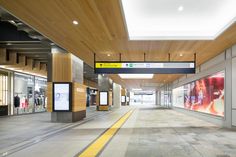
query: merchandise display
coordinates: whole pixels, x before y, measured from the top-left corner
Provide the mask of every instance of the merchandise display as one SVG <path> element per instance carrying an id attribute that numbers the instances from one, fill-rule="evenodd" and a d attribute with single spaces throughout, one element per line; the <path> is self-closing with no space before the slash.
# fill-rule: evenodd
<path id="1" fill-rule="evenodd" d="M 17 94 L 14 98 L 14 106 L 15 108 L 20 107 L 20 98 Z"/>
<path id="2" fill-rule="evenodd" d="M 210 114 L 219 116 L 224 117 L 224 71 L 212 75 L 195 81 L 180 87 L 173 89 L 173 106 L 178 107 L 184 108 L 190 110 L 207 113 Z"/>

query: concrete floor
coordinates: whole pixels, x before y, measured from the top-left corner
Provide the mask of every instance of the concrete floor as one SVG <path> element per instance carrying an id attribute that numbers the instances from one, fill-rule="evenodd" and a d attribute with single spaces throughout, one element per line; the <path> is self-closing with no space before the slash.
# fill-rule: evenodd
<path id="1" fill-rule="evenodd" d="M 98 112 L 93 108 L 88 110 L 86 119 L 76 123 L 50 123 L 50 113 L 43 113 L 20 116 L 16 116 L 0 118 L 0 156 L 23 157 L 50 157 L 54 156 L 63 157 L 73 157 L 84 149 L 131 108 L 136 108 L 131 116 L 107 145 L 100 155 L 106 157 L 121 157 L 125 156 L 134 157 L 152 156 L 167 157 L 236 157 L 236 132 L 230 130 L 222 129 L 212 124 L 184 114 L 172 110 L 162 109 L 149 105 L 122 107 L 118 109 L 107 112 Z"/>

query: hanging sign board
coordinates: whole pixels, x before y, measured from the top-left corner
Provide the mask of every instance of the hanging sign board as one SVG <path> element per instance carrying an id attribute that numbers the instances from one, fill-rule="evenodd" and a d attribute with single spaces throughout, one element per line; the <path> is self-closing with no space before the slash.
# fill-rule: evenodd
<path id="1" fill-rule="evenodd" d="M 119 74 L 126 73 L 124 74 L 134 73 L 151 74 L 149 73 L 156 74 L 190 74 L 195 73 L 195 62 L 193 61 L 186 61 L 184 62 L 95 62 L 95 73 L 100 74 Z"/>

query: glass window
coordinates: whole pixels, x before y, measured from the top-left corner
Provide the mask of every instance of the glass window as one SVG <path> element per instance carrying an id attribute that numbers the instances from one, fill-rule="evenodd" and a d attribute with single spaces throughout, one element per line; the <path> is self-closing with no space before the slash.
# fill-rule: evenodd
<path id="1" fill-rule="evenodd" d="M 34 98 L 35 112 L 41 112 L 46 111 L 47 98 L 46 95 L 47 83 L 47 79 L 39 77 L 35 77 L 35 83 Z"/>
<path id="2" fill-rule="evenodd" d="M 34 110 L 34 97 L 33 93 L 34 89 L 34 76 L 24 74 L 20 73 L 14 73 L 14 109 L 15 107 L 14 113 L 17 114 L 32 113 Z"/>

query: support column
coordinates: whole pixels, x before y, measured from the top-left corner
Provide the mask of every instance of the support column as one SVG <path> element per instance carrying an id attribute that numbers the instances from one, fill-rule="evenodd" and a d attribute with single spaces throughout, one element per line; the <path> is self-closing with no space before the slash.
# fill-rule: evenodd
<path id="1" fill-rule="evenodd" d="M 118 108 L 120 108 L 121 104 L 121 86 L 119 84 L 113 83 L 113 107 Z"/>
<path id="2" fill-rule="evenodd" d="M 57 48 L 53 48 L 52 51 L 52 55 L 51 53 L 49 57 L 48 72 L 48 80 L 47 89 L 48 103 L 47 108 L 48 106 L 48 111 L 51 112 L 51 121 L 54 122 L 73 122 L 81 120 L 86 117 L 86 86 L 83 85 L 83 61 L 78 58 L 70 53 L 68 53 L 61 49 Z M 54 111 L 53 106 L 53 83 L 55 82 L 67 82 L 72 84 L 72 93 L 70 93 L 71 97 L 72 97 L 72 101 L 70 102 L 72 107 L 71 111 Z"/>
<path id="3" fill-rule="evenodd" d="M 126 97 L 126 101 L 127 105 L 130 105 L 130 92 L 131 91 L 127 90 Z"/>
<path id="4" fill-rule="evenodd" d="M 126 98 L 126 92 L 127 94 L 126 89 L 122 88 L 121 91 L 121 98 L 122 96 Z M 127 105 L 126 100 L 125 102 L 121 102 L 121 105 L 126 106 Z"/>

